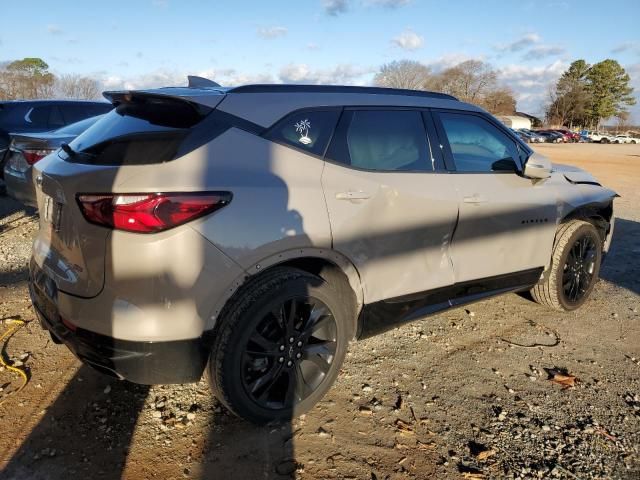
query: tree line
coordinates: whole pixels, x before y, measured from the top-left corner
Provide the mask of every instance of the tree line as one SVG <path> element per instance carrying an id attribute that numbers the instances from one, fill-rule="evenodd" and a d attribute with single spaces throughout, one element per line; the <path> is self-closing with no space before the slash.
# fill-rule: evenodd
<path id="1" fill-rule="evenodd" d="M 630 84 L 630 77 L 623 67 L 615 60 L 607 59 L 592 65 L 581 59 L 573 62 L 562 75 L 549 93 L 549 102 L 546 111 L 546 118 L 549 123 L 567 126 L 571 128 L 578 126 L 592 128 L 599 128 L 601 121 L 616 117 L 619 124 L 624 124 L 629 116 L 627 107 L 635 105 L 636 101 L 633 95 L 633 88 Z"/>
<path id="2" fill-rule="evenodd" d="M 13 61 L 0 65 L 0 100 L 33 99 L 61 98 L 80 99 L 95 99 L 100 97 L 101 93 L 100 83 L 94 79 L 84 76 L 72 74 L 68 74 L 57 76 L 50 72 L 48 64 L 43 59 L 31 57 Z"/>
<path id="3" fill-rule="evenodd" d="M 628 118 L 627 107 L 636 104 L 628 73 L 616 60 L 608 59 L 592 65 L 581 59 L 573 62 L 550 90 L 546 110 L 546 119 L 549 124 L 566 126 L 572 128 L 579 126 L 597 128 L 603 120 L 615 117 L 620 125 L 625 123 Z M 373 83 L 378 86 L 419 90 L 429 90 L 450 94 L 463 101 L 478 105 L 494 114 L 510 115 L 516 112 L 516 100 L 513 90 L 499 82 L 498 73 L 490 64 L 477 60 L 467 60 L 438 72 L 419 62 L 410 60 L 399 60 L 382 65 L 374 77 Z M 48 63 L 39 58 L 25 58 L 0 64 L 0 100 L 54 98 L 94 99 L 100 97 L 102 85 L 96 80 L 85 76 L 70 74 L 58 76 L 49 71 Z"/>
<path id="4" fill-rule="evenodd" d="M 516 99 L 512 90 L 498 81 L 498 73 L 490 64 L 477 60 L 467 60 L 435 73 L 427 66 L 419 62 L 410 60 L 401 60 L 384 64 L 375 75 L 374 84 L 378 86 L 419 90 L 428 90 L 450 94 L 463 101 L 478 105 L 494 114 L 510 115 L 516 112 Z"/>

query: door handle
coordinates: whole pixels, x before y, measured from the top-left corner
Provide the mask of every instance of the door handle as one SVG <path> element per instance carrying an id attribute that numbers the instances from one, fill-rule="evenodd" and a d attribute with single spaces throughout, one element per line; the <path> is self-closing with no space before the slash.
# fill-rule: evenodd
<path id="1" fill-rule="evenodd" d="M 349 191 L 345 192 L 340 192 L 336 194 L 336 199 L 341 200 L 363 200 L 371 198 L 371 194 L 367 192 L 359 191 Z"/>
<path id="2" fill-rule="evenodd" d="M 463 200 L 464 203 L 473 204 L 477 204 L 489 202 L 487 198 L 478 194 L 474 194 L 474 195 L 464 197 Z"/>

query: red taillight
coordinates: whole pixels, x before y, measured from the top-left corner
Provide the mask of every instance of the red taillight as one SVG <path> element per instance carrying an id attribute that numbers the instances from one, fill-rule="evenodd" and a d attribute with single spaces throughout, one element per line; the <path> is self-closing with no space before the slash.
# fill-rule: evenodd
<path id="1" fill-rule="evenodd" d="M 169 229 L 215 211 L 227 205 L 231 200 L 232 196 L 230 192 L 199 192 L 192 193 L 123 194 L 84 194 L 78 196 L 78 202 L 84 216 L 89 222 L 103 226 L 125 231 L 141 233 L 153 233 Z"/>
<path id="2" fill-rule="evenodd" d="M 40 160 L 53 151 L 54 150 L 40 149 L 26 149 L 22 150 L 22 154 L 29 165 L 33 165 Z"/>

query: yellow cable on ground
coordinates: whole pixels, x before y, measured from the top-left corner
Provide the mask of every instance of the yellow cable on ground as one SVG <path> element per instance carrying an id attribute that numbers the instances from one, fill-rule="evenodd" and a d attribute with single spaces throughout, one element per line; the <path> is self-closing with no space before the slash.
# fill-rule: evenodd
<path id="1" fill-rule="evenodd" d="M 9 339 L 22 327 L 28 323 L 22 319 L 12 318 L 6 319 L 7 320 L 12 320 L 13 325 L 5 332 L 0 337 L 0 342 L 2 342 L 2 349 L 0 352 L 0 364 L 9 370 L 18 374 L 22 377 L 23 381 L 22 385 L 16 390 L 12 392 L 14 394 L 20 392 L 26 385 L 29 379 L 25 369 L 8 364 L 4 357 L 4 350 Z M 7 400 L 5 397 L 4 399 L 0 400 L 0 404 Z"/>

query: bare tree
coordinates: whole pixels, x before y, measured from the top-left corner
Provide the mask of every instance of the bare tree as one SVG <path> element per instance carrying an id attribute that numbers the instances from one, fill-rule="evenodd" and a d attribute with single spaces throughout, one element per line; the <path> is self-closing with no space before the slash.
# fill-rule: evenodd
<path id="1" fill-rule="evenodd" d="M 399 88 L 417 90 L 425 90 L 431 76 L 431 70 L 426 66 L 416 61 L 406 60 L 400 60 L 382 65 L 379 71 L 374 78 L 374 84 L 383 87 Z"/>
<path id="2" fill-rule="evenodd" d="M 497 87 L 496 89 L 486 92 L 481 100 L 477 103 L 490 112 L 495 115 L 511 115 L 515 114 L 516 108 L 516 100 L 513 91 L 507 87 Z"/>
<path id="3" fill-rule="evenodd" d="M 433 79 L 433 85 L 436 90 L 453 95 L 461 100 L 472 103 L 481 103 L 482 98 L 489 92 L 497 89 L 497 75 L 490 65 L 478 60 L 468 60 L 444 70 Z"/>
<path id="4" fill-rule="evenodd" d="M 64 98 L 77 99 L 94 99 L 99 98 L 101 92 L 100 85 L 97 81 L 91 78 L 75 74 L 66 74 L 57 78 L 55 84 L 55 91 L 57 95 Z"/>

